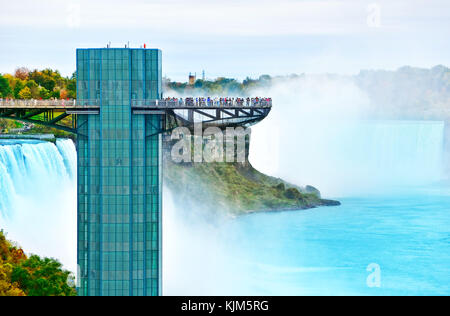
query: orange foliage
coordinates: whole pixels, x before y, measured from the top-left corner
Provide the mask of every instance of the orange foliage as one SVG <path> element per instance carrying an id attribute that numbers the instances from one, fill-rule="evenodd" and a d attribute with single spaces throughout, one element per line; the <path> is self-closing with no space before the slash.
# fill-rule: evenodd
<path id="1" fill-rule="evenodd" d="M 19 79 L 24 80 L 28 80 L 29 76 L 30 70 L 24 67 L 21 67 L 16 69 L 15 74 L 14 76 Z"/>
<path id="2" fill-rule="evenodd" d="M 60 99 L 61 99 L 63 100 L 68 98 L 68 94 L 67 90 L 63 89 L 60 91 Z"/>
<path id="3" fill-rule="evenodd" d="M 2 231 L 0 231 L 0 296 L 25 296 L 25 293 L 19 287 L 17 283 L 11 283 L 11 276 L 13 269 L 13 265 L 23 261 L 27 259 L 27 258 L 22 249 L 13 246 L 5 237 Z"/>

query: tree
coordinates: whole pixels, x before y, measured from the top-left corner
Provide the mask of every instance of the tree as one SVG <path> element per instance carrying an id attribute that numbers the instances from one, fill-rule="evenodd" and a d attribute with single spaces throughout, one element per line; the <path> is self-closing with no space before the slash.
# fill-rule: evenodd
<path id="1" fill-rule="evenodd" d="M 61 90 L 60 91 L 60 99 L 66 99 L 68 98 L 68 94 L 67 90 L 63 89 Z"/>
<path id="2" fill-rule="evenodd" d="M 31 99 L 32 97 L 32 93 L 30 88 L 29 87 L 25 87 L 18 93 L 18 97 L 21 99 Z"/>
<path id="3" fill-rule="evenodd" d="M 19 94 L 23 88 L 24 90 L 25 85 L 24 81 L 20 80 L 21 79 L 16 79 L 14 83 L 14 89 L 13 94 L 16 99 L 22 98 L 19 95 Z M 31 94 L 31 91 L 30 92 Z"/>
<path id="4" fill-rule="evenodd" d="M 72 99 L 76 99 L 76 74 L 75 72 L 72 76 L 72 78 L 68 81 L 67 85 L 67 89 L 68 97 Z"/>
<path id="5" fill-rule="evenodd" d="M 8 82 L 11 89 L 13 95 L 13 93 L 15 86 L 16 82 L 19 80 L 15 78 L 15 77 L 10 74 L 4 74 L 3 76 Z"/>
<path id="6" fill-rule="evenodd" d="M 74 287 L 70 285 L 68 281 L 73 280 L 70 272 L 62 269 L 62 264 L 53 259 L 47 258 L 42 259 L 35 254 L 14 268 L 11 274 L 11 282 L 18 284 L 20 288 L 24 291 L 26 295 L 33 296 L 76 296 L 76 291 Z"/>
<path id="7" fill-rule="evenodd" d="M 39 97 L 45 100 L 45 99 L 49 99 L 50 97 L 50 93 L 46 88 L 42 87 L 41 87 L 39 91 Z"/>
<path id="8" fill-rule="evenodd" d="M 6 237 L 2 230 L 0 230 L 0 296 L 24 296 L 25 294 L 18 286 L 17 284 L 11 282 L 11 276 L 13 269 L 13 265 L 23 259 L 26 258 L 22 251 L 13 246 L 6 238 Z"/>
<path id="9" fill-rule="evenodd" d="M 76 292 L 74 284 L 74 279 L 70 272 L 62 269 L 62 264 L 53 259 L 45 258 L 42 259 L 35 255 L 27 258 L 22 249 L 7 240 L 5 234 L 0 229 L 0 296 L 23 296 L 27 295 L 32 296 L 75 296 Z"/>
<path id="10" fill-rule="evenodd" d="M 60 98 L 60 93 L 61 93 L 59 89 L 55 88 L 54 90 L 50 92 L 50 97 L 52 98 L 56 98 L 56 99 Z"/>
<path id="11" fill-rule="evenodd" d="M 298 199 L 303 195 L 297 190 L 299 189 L 294 188 L 290 188 L 285 191 L 285 196 L 289 199 Z"/>
<path id="12" fill-rule="evenodd" d="M 0 258 L 0 296 L 25 296 L 25 293 L 20 289 L 16 283 L 11 283 L 11 275 L 13 268 L 13 266 L 8 263 L 4 263 Z"/>
<path id="13" fill-rule="evenodd" d="M 46 88 L 48 90 L 52 92 L 56 85 L 56 80 L 51 76 L 52 72 L 48 69 L 41 72 L 37 70 L 34 70 L 34 71 L 30 73 L 29 78 L 33 80 L 39 85 Z"/>
<path id="14" fill-rule="evenodd" d="M 12 93 L 12 92 L 11 88 L 7 79 L 0 74 L 0 97 L 7 97 L 11 95 Z"/>
<path id="15" fill-rule="evenodd" d="M 15 70 L 15 75 L 7 74 L 0 76 L 0 98 L 11 97 L 18 99 L 30 98 L 27 89 L 24 90 L 25 86 L 29 88 L 31 92 L 31 98 L 40 98 L 44 99 L 53 98 L 69 98 L 76 99 L 76 71 L 69 77 L 62 77 L 59 71 L 53 70 L 48 68 L 40 71 L 36 69 L 30 72 L 27 68 L 22 67 Z"/>
<path id="16" fill-rule="evenodd" d="M 22 80 L 28 80 L 30 71 L 25 67 L 19 67 L 21 68 L 17 68 L 15 72 L 15 77 Z"/>
<path id="17" fill-rule="evenodd" d="M 35 99 L 39 98 L 39 89 L 40 91 L 38 84 L 33 80 L 28 80 L 25 85 L 26 85 L 26 87 L 30 88 L 31 92 L 31 95 L 33 99 Z"/>

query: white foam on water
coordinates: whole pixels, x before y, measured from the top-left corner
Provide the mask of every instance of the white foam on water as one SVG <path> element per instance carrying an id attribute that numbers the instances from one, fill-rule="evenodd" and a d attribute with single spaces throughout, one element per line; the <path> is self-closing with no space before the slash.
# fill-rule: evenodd
<path id="1" fill-rule="evenodd" d="M 54 144 L 49 142 L 27 141 L 0 142 L 0 227 L 8 233 L 8 238 L 17 242 L 29 253 L 35 253 L 41 256 L 53 257 L 61 261 L 68 270 L 76 271 L 76 150 L 72 140 L 59 140 Z"/>

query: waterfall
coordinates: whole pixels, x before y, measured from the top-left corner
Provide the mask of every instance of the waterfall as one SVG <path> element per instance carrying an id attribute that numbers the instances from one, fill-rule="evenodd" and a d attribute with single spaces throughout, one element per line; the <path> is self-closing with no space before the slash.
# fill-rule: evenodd
<path id="1" fill-rule="evenodd" d="M 380 183 L 402 185 L 414 184 L 419 185 L 426 185 L 440 181 L 443 175 L 444 122 L 410 121 L 366 121 L 355 125 L 350 131 L 352 135 L 345 135 L 342 142 L 338 141 L 335 143 L 340 145 L 339 156 L 348 158 L 347 170 L 353 169 L 359 174 L 367 175 Z"/>
<path id="2" fill-rule="evenodd" d="M 50 142 L 27 140 L 0 140 L 0 229 L 4 229 L 8 234 L 9 238 L 18 242 L 27 251 L 41 255 L 58 258 L 69 269 L 75 272 L 76 260 L 74 250 L 76 246 L 76 152 L 74 144 L 71 140 L 57 140 L 55 145 Z"/>
<path id="3" fill-rule="evenodd" d="M 428 185 L 439 182 L 444 176 L 443 164 L 444 146 L 444 122 L 436 121 L 362 121 L 324 122 L 312 121 L 299 124 L 282 129 L 276 129 L 277 138 L 267 137 L 256 127 L 253 136 L 251 161 L 255 167 L 264 171 L 270 165 L 269 173 L 298 184 L 308 184 L 318 187 L 325 196 L 343 197 L 376 193 L 384 194 L 402 188 Z M 278 153 L 278 158 L 272 161 L 260 160 L 262 150 Z M 268 129 L 266 135 L 272 130 Z"/>

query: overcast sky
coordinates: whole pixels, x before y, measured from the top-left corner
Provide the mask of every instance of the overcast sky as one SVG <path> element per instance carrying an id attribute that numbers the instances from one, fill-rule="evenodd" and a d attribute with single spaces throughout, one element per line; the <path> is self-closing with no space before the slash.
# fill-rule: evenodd
<path id="1" fill-rule="evenodd" d="M 242 78 L 247 76 L 256 77 L 262 74 L 280 75 L 294 73 L 334 73 L 349 74 L 358 73 L 360 69 L 395 69 L 404 65 L 430 67 L 439 64 L 450 65 L 450 0 L 387 0 L 377 1 L 355 0 L 222 0 L 32 0 L 0 0 L 0 73 L 11 72 L 18 66 L 33 68 L 49 67 L 59 69 L 65 76 L 75 71 L 75 49 L 79 47 L 104 47 L 111 41 L 113 47 L 123 47 L 129 40 L 131 47 L 138 47 L 144 43 L 149 47 L 157 47 L 163 50 L 163 74 L 173 79 L 186 80 L 188 73 L 205 71 L 208 78 L 223 76 Z"/>

